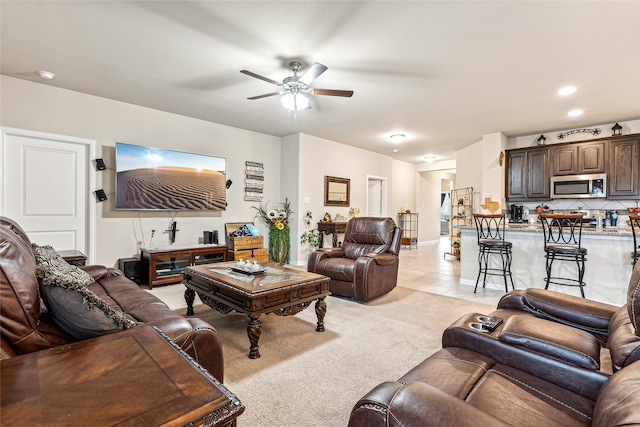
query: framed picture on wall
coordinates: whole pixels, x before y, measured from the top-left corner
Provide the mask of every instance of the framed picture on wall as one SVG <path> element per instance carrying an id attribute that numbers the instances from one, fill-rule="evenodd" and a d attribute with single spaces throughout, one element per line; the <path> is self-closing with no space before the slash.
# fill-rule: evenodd
<path id="1" fill-rule="evenodd" d="M 350 206 L 350 179 L 327 176 L 325 176 L 324 190 L 325 196 L 325 206 Z"/>

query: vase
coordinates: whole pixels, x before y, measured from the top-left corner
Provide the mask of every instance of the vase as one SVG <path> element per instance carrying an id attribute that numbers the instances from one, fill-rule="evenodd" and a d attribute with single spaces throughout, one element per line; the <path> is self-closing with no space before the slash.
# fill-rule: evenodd
<path id="1" fill-rule="evenodd" d="M 290 231 L 289 227 L 285 225 L 281 230 L 276 225 L 270 226 L 269 247 L 270 258 L 275 262 L 281 265 L 289 262 L 290 256 L 290 241 L 289 237 Z"/>

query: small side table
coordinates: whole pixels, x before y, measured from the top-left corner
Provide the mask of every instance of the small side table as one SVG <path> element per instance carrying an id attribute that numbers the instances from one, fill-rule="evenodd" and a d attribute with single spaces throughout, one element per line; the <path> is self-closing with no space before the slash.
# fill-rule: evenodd
<path id="1" fill-rule="evenodd" d="M 338 234 L 345 233 L 347 222 L 324 222 L 322 221 L 318 223 L 317 229 L 320 234 L 319 248 L 322 248 L 323 246 L 324 235 L 332 234 L 332 247 L 338 247 Z"/>
<path id="2" fill-rule="evenodd" d="M 61 250 L 56 252 L 68 263 L 72 265 L 80 267 L 81 266 L 85 266 L 87 261 L 87 257 L 81 252 L 76 250 Z"/>

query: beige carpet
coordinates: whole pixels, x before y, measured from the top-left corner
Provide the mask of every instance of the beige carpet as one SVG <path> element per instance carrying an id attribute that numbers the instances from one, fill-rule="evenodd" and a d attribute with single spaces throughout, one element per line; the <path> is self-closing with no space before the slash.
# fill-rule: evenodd
<path id="1" fill-rule="evenodd" d="M 397 287 L 392 292 L 374 301 L 365 304 L 336 297 L 327 297 L 326 331 L 322 333 L 315 332 L 316 318 L 313 305 L 295 316 L 281 317 L 271 314 L 261 316 L 263 328 L 259 343 L 261 359 L 248 359 L 249 342 L 246 334 L 247 316 L 236 313 L 223 315 L 202 304 L 195 306 L 196 316 L 208 322 L 217 329 L 222 339 L 225 355 L 225 385 L 245 404 L 246 410 L 239 418 L 239 425 L 244 427 L 295 426 L 346 426 L 351 409 L 358 399 L 380 382 L 397 379 L 429 355 L 441 348 L 441 334 L 446 327 L 462 315 L 470 312 L 487 313 L 493 310 L 493 306 Z M 187 309 L 175 310 L 184 316 Z"/>

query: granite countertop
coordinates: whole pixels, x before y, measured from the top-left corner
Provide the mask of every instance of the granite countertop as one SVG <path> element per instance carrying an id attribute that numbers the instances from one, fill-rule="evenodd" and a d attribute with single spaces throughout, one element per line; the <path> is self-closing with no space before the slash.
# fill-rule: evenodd
<path id="1" fill-rule="evenodd" d="M 583 227 L 582 232 L 585 236 L 586 234 L 595 235 L 624 235 L 631 236 L 631 228 L 625 225 L 617 227 L 605 227 L 601 230 L 590 227 Z M 505 228 L 506 231 L 513 232 L 542 232 L 542 227 L 540 223 L 533 224 L 523 223 L 508 223 Z M 475 230 L 475 226 L 457 226 L 457 228 Z"/>

